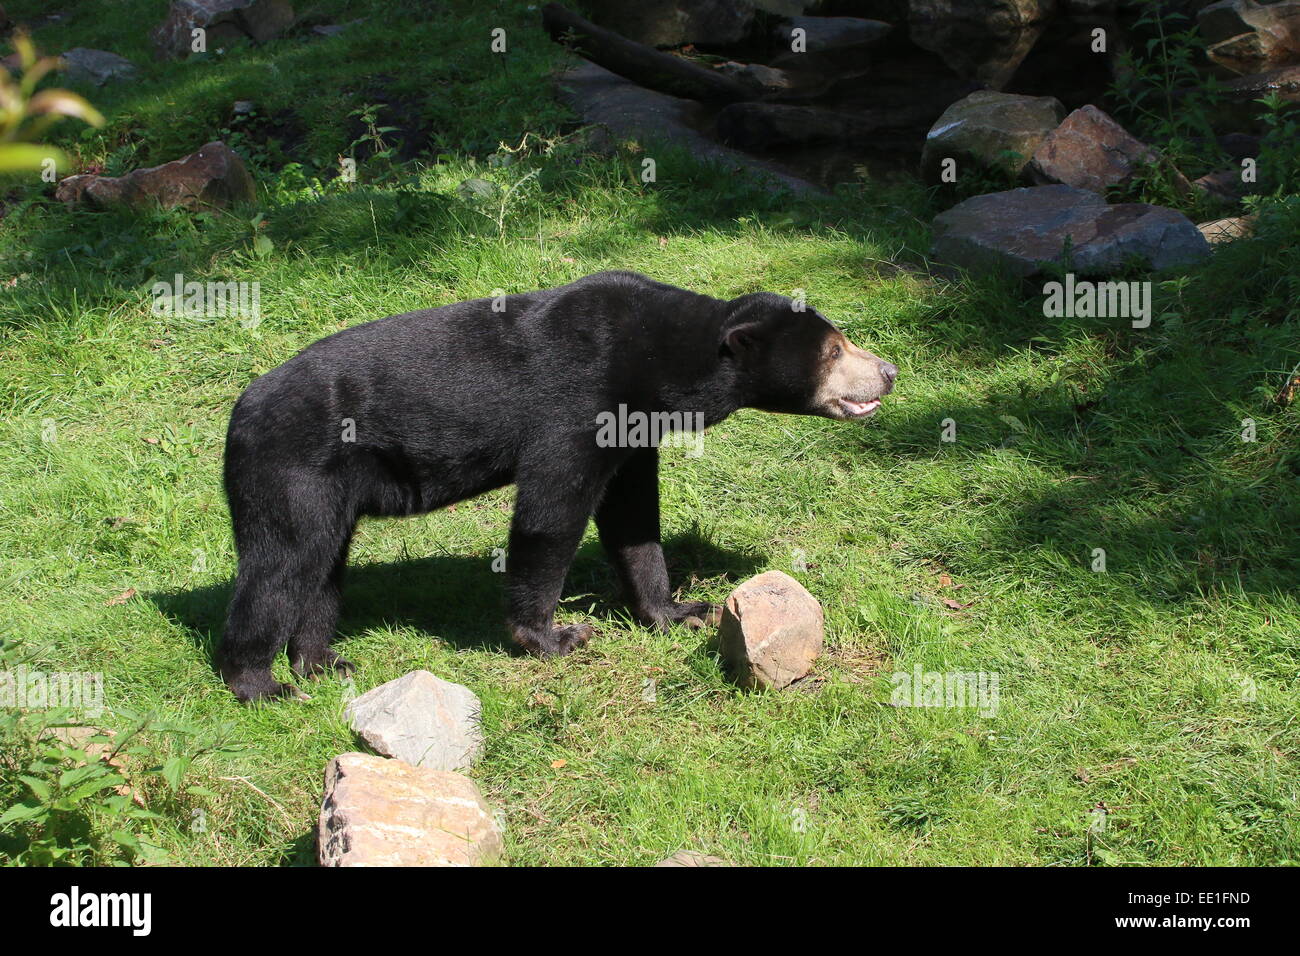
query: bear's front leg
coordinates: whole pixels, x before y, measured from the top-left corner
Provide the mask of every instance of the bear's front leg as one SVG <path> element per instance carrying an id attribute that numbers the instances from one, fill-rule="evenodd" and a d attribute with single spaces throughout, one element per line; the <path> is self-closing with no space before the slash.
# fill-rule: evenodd
<path id="1" fill-rule="evenodd" d="M 520 475 L 507 559 L 508 622 L 512 639 L 528 654 L 543 658 L 566 655 L 586 644 L 595 631 L 589 624 L 554 627 L 553 618 L 565 578 L 591 514 L 595 494 L 584 480 L 568 475 L 544 474 Z"/>
<path id="2" fill-rule="evenodd" d="M 638 450 L 620 467 L 608 484 L 595 517 L 602 542 L 619 576 L 633 613 L 643 623 L 664 627 L 674 623 L 685 623 L 693 627 L 719 623 L 722 608 L 707 602 L 676 602 L 672 600 L 667 569 L 661 545 L 658 475 L 658 449 L 653 447 Z"/>

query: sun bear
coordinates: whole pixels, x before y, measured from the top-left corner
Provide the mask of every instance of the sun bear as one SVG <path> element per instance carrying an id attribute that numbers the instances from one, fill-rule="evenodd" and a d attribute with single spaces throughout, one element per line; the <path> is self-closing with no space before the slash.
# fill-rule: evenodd
<path id="1" fill-rule="evenodd" d="M 297 692 L 272 678 L 272 661 L 286 644 L 293 672 L 300 677 L 352 667 L 331 648 L 350 540 L 359 517 L 422 514 L 511 483 L 518 486 L 507 552 L 508 627 L 515 644 L 543 658 L 566 654 L 586 643 L 594 629 L 585 624 L 556 627 L 553 616 L 570 563 L 592 516 L 636 618 L 658 626 L 716 616 L 716 605 L 673 600 L 660 541 L 657 440 L 613 441 L 599 423 L 610 415 L 655 416 L 708 428 L 742 407 L 855 421 L 872 415 L 893 387 L 898 368 L 855 346 L 817 311 L 780 295 L 757 292 L 724 302 L 623 271 L 598 273 L 554 289 L 462 302 L 364 323 L 324 338 L 250 384 L 234 406 L 227 437 L 224 476 L 238 558 L 237 576 L 219 656 L 221 675 L 243 702 Z"/>

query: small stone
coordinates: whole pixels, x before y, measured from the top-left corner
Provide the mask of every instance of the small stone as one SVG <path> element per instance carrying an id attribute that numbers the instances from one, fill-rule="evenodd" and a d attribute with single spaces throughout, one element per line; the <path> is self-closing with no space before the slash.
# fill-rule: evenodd
<path id="1" fill-rule="evenodd" d="M 697 851 L 683 850 L 671 856 L 656 864 L 655 867 L 729 867 L 733 865 L 718 857 L 707 855 Z"/>
<path id="2" fill-rule="evenodd" d="M 822 649 L 824 636 L 824 616 L 820 604 L 798 581 L 780 571 L 772 570 L 759 575 L 742 584 L 728 596 L 719 630 L 720 652 L 738 685 L 751 688 L 780 689 L 807 675 Z"/>
<path id="3" fill-rule="evenodd" d="M 323 866 L 482 866 L 496 861 L 504 851 L 503 837 L 492 812 L 473 781 L 458 773 L 411 766 L 403 762 L 357 753 L 339 755 L 328 763 L 317 834 L 318 862 Z"/>
<path id="4" fill-rule="evenodd" d="M 136 73 L 136 68 L 129 60 L 111 52 L 85 48 L 74 48 L 62 54 L 65 70 L 70 81 L 101 86 L 108 82 L 132 79 Z"/>
<path id="5" fill-rule="evenodd" d="M 480 722 L 481 702 L 469 689 L 421 670 L 413 672 L 375 688 L 353 700 L 345 710 L 354 730 L 379 753 L 402 760 L 414 766 L 446 770 L 461 770 L 469 767 L 483 753 L 484 743 Z"/>

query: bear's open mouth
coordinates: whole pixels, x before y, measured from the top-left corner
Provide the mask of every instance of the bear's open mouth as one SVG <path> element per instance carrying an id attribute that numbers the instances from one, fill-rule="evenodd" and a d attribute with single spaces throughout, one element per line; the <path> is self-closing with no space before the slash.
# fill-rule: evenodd
<path id="1" fill-rule="evenodd" d="M 840 403 L 848 418 L 865 418 L 874 413 L 881 406 L 881 402 L 878 398 L 864 402 L 856 401 L 846 398 L 839 398 Z"/>

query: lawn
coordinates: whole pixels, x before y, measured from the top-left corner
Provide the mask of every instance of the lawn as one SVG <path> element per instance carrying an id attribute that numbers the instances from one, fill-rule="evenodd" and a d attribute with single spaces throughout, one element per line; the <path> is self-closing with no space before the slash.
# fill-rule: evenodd
<path id="1" fill-rule="evenodd" d="M 1297 670 L 1300 653 L 1300 417 L 1274 395 L 1300 362 L 1300 205 L 1279 203 L 1255 240 L 1233 244 L 1187 274 L 1156 276 L 1154 321 L 1142 330 L 1124 320 L 1044 318 L 1042 289 L 991 278 L 940 279 L 925 268 L 933 198 L 905 177 L 843 186 L 834 197 L 797 199 L 646 141 L 595 153 L 552 92 L 551 74 L 566 60 L 524 4 L 377 2 L 300 4 L 324 23 L 368 18 L 337 37 L 295 36 L 173 64 L 153 64 L 144 26 L 162 18 L 163 2 L 83 6 L 34 34 L 41 50 L 105 47 L 145 64 L 139 81 L 88 92 L 109 122 L 100 132 L 65 126 L 60 144 L 112 172 L 165 161 L 222 137 L 247 157 L 260 187 L 256 207 L 218 214 L 99 212 L 61 207 L 44 186 L 10 184 L 0 237 L 0 631 L 29 650 L 42 670 L 102 672 L 110 729 L 155 714 L 128 763 L 138 797 L 160 816 L 141 822 L 138 851 L 96 838 L 78 859 L 237 865 L 309 864 L 325 762 L 359 746 L 342 713 L 349 696 L 422 667 L 480 696 L 488 751 L 471 774 L 504 818 L 511 865 L 638 865 L 693 848 L 745 865 L 1273 865 L 1300 861 Z M 673 586 L 718 601 L 749 575 L 774 567 L 795 575 L 824 605 L 828 647 L 813 676 L 780 693 L 743 693 L 727 683 L 705 632 L 646 630 L 624 613 L 592 527 L 569 576 L 559 620 L 594 622 L 599 637 L 571 658 L 542 662 L 509 653 L 492 550 L 505 546 L 512 504 L 509 488 L 421 518 L 363 523 L 354 544 L 339 645 L 358 673 L 308 684 L 311 700 L 241 707 L 212 668 L 235 562 L 220 478 L 224 431 L 232 403 L 252 379 L 334 330 L 411 309 L 549 286 L 616 267 L 719 297 L 800 290 L 855 341 L 901 367 L 898 388 L 877 417 L 858 425 L 743 411 L 708 433 L 701 457 L 665 450 L 664 515 Z M 187 279 L 260 282 L 261 323 L 155 315 L 149 287 L 180 271 Z M 997 711 L 891 706 L 891 675 L 916 669 L 998 674 Z M 0 805 L 26 796 L 13 759 L 0 765 Z M 201 748 L 180 781 L 146 771 Z M 0 853 L 21 858 L 25 830 L 0 828 Z M 331 179 L 339 155 L 358 157 L 359 183 Z M 457 188 L 469 178 L 500 184 L 487 201 Z M 506 58 L 488 52 L 493 26 L 510 36 Z M 253 120 L 231 117 L 234 100 L 257 103 Z M 639 181 L 643 157 L 657 159 L 657 183 Z M 18 0 L 9 13 L 33 15 L 44 0 Z"/>

